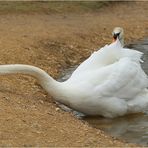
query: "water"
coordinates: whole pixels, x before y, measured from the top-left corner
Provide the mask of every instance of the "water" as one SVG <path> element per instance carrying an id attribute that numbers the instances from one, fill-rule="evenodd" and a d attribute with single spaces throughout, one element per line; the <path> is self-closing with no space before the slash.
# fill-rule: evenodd
<path id="1" fill-rule="evenodd" d="M 148 146 L 148 111 L 147 109 L 146 114 L 134 114 L 116 118 L 114 119 L 109 119 L 101 117 L 93 117 L 85 116 L 82 114 L 72 110 L 62 105 L 62 109 L 63 108 L 67 111 L 73 112 L 77 117 L 81 117 L 81 119 L 86 121 L 93 127 L 103 130 L 112 136 L 117 137 L 115 138 L 123 139 L 128 142 L 140 144 L 144 146 Z M 148 74 L 148 39 L 145 39 L 145 40 L 135 43 L 127 45 L 127 47 L 136 49 L 144 53 L 144 57 L 143 58 L 144 62 L 142 65 L 142 67 L 147 74 Z M 63 73 L 63 75 L 61 79 L 60 77 L 60 81 L 63 81 L 69 78 L 72 73 L 76 68 L 78 66 L 67 69 Z"/>

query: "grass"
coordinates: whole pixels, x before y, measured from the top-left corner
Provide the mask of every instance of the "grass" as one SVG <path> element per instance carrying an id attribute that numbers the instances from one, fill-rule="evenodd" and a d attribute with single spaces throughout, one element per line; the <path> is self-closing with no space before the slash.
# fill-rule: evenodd
<path id="1" fill-rule="evenodd" d="M 7 13 L 39 13 L 41 12 L 50 14 L 51 13 L 66 13 L 64 12 L 73 13 L 71 12 L 79 13 L 92 12 L 97 11 L 103 6 L 108 4 L 108 2 L 88 1 L 52 1 L 27 1 L 29 2 L 25 1 L 0 1 L 0 14 Z"/>

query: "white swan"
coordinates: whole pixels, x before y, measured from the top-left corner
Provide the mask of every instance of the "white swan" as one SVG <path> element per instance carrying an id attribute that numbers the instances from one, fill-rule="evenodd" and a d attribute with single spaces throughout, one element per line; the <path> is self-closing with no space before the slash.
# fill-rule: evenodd
<path id="1" fill-rule="evenodd" d="M 124 49 L 118 39 L 120 34 L 118 34 L 115 42 L 100 49 L 99 51 L 95 52 L 75 70 L 70 78 L 64 82 L 58 82 L 51 77 L 44 71 L 34 66 L 17 64 L 11 65 L 0 65 L 0 75 L 16 73 L 28 74 L 33 76 L 38 79 L 40 84 L 48 93 L 54 97 L 56 101 L 60 102 L 76 110 L 85 114 L 92 115 L 100 115 L 111 118 L 124 115 L 129 113 L 142 112 L 148 105 L 148 90 L 147 92 L 148 81 L 147 76 L 141 68 L 140 63 L 141 58 L 142 54 L 141 52 L 129 49 Z"/>

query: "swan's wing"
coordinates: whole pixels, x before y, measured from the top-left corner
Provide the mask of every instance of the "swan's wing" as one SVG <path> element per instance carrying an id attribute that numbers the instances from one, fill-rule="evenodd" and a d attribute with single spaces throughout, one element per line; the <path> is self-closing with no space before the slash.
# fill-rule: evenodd
<path id="1" fill-rule="evenodd" d="M 84 72 L 95 70 L 107 65 L 111 64 L 118 60 L 120 56 L 119 56 L 121 53 L 121 44 L 118 42 L 114 42 L 116 43 L 113 43 L 109 45 L 107 45 L 103 47 L 99 50 L 93 53 L 90 57 L 80 64 L 74 72 L 73 71 L 72 77 L 82 74 L 86 73 Z"/>
<path id="2" fill-rule="evenodd" d="M 72 77 L 79 77 L 80 75 L 84 76 L 86 73 L 94 71 L 101 68 L 112 64 L 118 61 L 123 58 L 127 57 L 134 61 L 135 62 L 139 63 L 141 60 L 142 62 L 141 58 L 143 54 L 143 53 L 136 50 L 129 49 L 127 48 L 123 48 L 119 40 L 117 40 L 117 41 L 109 45 L 104 46 L 104 47 L 99 50 L 95 52 L 87 59 L 78 66 L 76 70 L 75 70 L 71 76 Z"/>
<path id="3" fill-rule="evenodd" d="M 90 57 L 88 57 L 85 61 L 81 63 L 73 73 L 72 76 L 74 76 L 81 73 L 95 69 L 100 67 L 101 66 L 102 66 L 103 59 L 108 59 L 104 57 L 104 53 L 107 46 L 106 44 L 106 46 L 102 48 L 98 51 L 97 52 L 93 52 Z"/>
<path id="4" fill-rule="evenodd" d="M 141 58 L 142 57 L 144 53 L 136 50 L 126 48 L 122 48 L 121 50 L 121 54 L 120 58 L 125 57 L 127 57 L 131 59 L 136 62 L 143 62 Z"/>
<path id="5" fill-rule="evenodd" d="M 137 95 L 142 89 L 147 87 L 148 85 L 148 80 L 146 75 L 142 70 L 140 66 L 135 62 L 134 62 L 129 58 L 124 58 L 120 60 L 110 73 L 112 73 L 106 78 L 108 79 L 101 84 L 98 84 L 94 90 L 93 94 L 94 93 L 99 95 L 97 96 L 108 97 L 114 97 L 114 96 L 125 99 L 126 98 L 130 98 Z M 137 85 L 135 84 L 136 82 L 137 84 Z"/>

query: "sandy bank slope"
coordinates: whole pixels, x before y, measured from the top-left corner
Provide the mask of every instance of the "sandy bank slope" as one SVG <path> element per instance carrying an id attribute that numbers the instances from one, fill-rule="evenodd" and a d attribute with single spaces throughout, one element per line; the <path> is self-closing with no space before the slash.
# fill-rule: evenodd
<path id="1" fill-rule="evenodd" d="M 148 2 L 136 2 L 124 3 L 120 3 L 112 4 L 104 8 L 101 8 L 99 12 L 83 14 L 58 14 L 54 15 L 40 14 L 6 14 L 0 15 L 0 64 L 17 63 L 23 63 L 37 66 L 43 69 L 55 78 L 57 78 L 62 69 L 79 63 L 85 59 L 94 49 L 103 45 L 111 41 L 111 33 L 110 33 L 115 26 L 122 26 L 126 31 L 126 40 L 127 42 L 148 36 L 148 20 L 147 22 L 148 14 Z M 28 76 L 20 75 L 12 75 L 10 76 L 0 76 L 1 85 L 0 86 L 0 146 L 127 146 L 127 144 L 116 140 L 106 135 L 100 131 L 92 128 L 77 119 L 70 114 L 58 109 L 54 102 L 39 85 L 36 80 Z"/>

